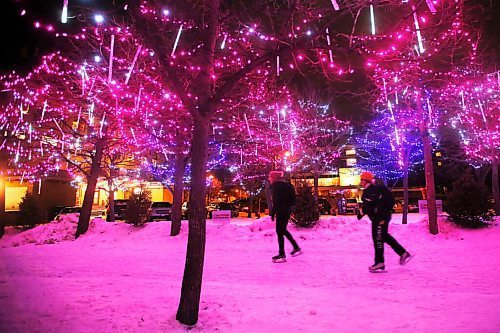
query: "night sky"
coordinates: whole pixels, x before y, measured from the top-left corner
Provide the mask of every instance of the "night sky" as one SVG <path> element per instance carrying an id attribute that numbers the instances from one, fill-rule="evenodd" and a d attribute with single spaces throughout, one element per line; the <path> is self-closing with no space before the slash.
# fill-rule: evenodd
<path id="1" fill-rule="evenodd" d="M 40 56 L 50 52 L 58 48 L 58 43 L 64 42 L 57 39 L 42 29 L 39 30 L 34 27 L 33 22 L 38 21 L 45 23 L 50 23 L 57 27 L 59 31 L 68 31 L 68 29 L 76 28 L 78 21 L 69 19 L 67 24 L 60 23 L 60 19 L 63 0 L 57 0 L 30 1 L 26 0 L 2 0 L 0 6 L 0 22 L 2 46 L 0 57 L 0 71 L 3 72 L 13 70 L 29 71 L 38 61 Z M 109 9 L 110 1 L 88 0 L 70 0 L 70 7 L 69 16 L 71 16 L 71 7 L 87 7 L 105 10 L 107 4 Z M 27 13 L 23 16 L 19 15 L 24 8 Z"/>
<path id="2" fill-rule="evenodd" d="M 57 41 L 44 31 L 37 31 L 32 24 L 37 20 L 48 22 L 61 26 L 60 19 L 62 0 L 29 1 L 25 0 L 2 0 L 0 4 L 0 22 L 2 46 L 0 56 L 0 71 L 4 72 L 13 69 L 28 69 L 35 64 L 39 56 L 56 48 Z M 500 54 L 500 1 L 494 0 L 486 0 L 474 1 L 467 1 L 468 5 L 486 8 L 485 12 L 478 8 L 476 21 L 481 21 L 484 26 L 482 45 L 484 49 L 495 52 L 496 60 Z M 70 17 L 71 15 L 71 7 L 80 6 L 104 10 L 110 7 L 114 1 L 82 0 L 70 0 Z M 69 20 L 69 24 L 65 25 L 65 29 L 70 28 L 73 20 Z M 21 18 L 20 14 L 24 8 L 27 12 Z"/>
<path id="3" fill-rule="evenodd" d="M 0 13 L 1 13 L 0 23 L 2 35 L 2 45 L 0 68 L 2 72 L 8 71 L 12 69 L 21 70 L 29 70 L 36 62 L 38 57 L 46 51 L 50 50 L 52 46 L 51 37 L 42 31 L 37 31 L 32 24 L 35 18 L 29 12 L 23 17 L 19 16 L 23 7 L 21 1 L 2 1 Z M 57 22 L 55 19 L 56 11 L 54 10 L 56 1 L 44 1 L 45 5 L 42 5 L 42 1 L 37 1 L 38 5 L 34 4 L 29 4 L 41 19 Z"/>

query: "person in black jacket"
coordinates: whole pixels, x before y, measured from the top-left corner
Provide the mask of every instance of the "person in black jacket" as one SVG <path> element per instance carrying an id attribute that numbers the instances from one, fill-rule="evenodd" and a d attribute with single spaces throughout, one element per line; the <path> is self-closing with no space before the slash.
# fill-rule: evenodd
<path id="1" fill-rule="evenodd" d="M 394 204 L 394 200 L 391 192 L 384 184 L 373 184 L 374 177 L 372 173 L 364 171 L 361 175 L 361 186 L 364 188 L 362 198 L 363 204 L 362 209 L 362 213 L 358 214 L 358 219 L 362 219 L 363 215 L 368 215 L 372 223 L 372 235 L 375 251 L 375 264 L 369 267 L 370 272 L 382 271 L 385 269 L 384 256 L 384 243 L 389 244 L 394 251 L 400 256 L 400 264 L 405 265 L 411 259 L 411 255 L 388 233 L 388 228 Z"/>
<path id="2" fill-rule="evenodd" d="M 302 253 L 300 248 L 290 233 L 287 229 L 288 221 L 290 217 L 292 208 L 295 204 L 296 199 L 295 190 L 292 184 L 285 181 L 283 177 L 283 173 L 280 171 L 272 171 L 269 176 L 269 180 L 271 184 L 272 196 L 272 203 L 271 218 L 273 222 L 276 215 L 276 230 L 279 246 L 279 254 L 271 259 L 275 262 L 282 262 L 286 261 L 286 257 L 284 247 L 284 236 L 288 239 L 293 246 L 293 250 L 290 254 L 294 256 L 300 255 Z"/>

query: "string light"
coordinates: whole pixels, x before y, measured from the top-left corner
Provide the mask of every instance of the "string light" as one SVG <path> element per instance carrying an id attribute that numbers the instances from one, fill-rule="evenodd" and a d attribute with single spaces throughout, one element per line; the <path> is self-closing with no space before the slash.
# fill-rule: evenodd
<path id="1" fill-rule="evenodd" d="M 137 157 L 148 150 L 157 152 L 168 160 L 172 159 L 174 148 L 174 129 L 180 128 L 182 133 L 190 133 L 190 120 L 181 120 L 186 111 L 178 96 L 162 82 L 158 81 L 159 70 L 157 55 L 152 50 L 140 45 L 129 28 L 104 24 L 104 15 L 98 14 L 93 17 L 97 24 L 67 37 L 80 46 L 85 59 L 62 60 L 61 55 L 55 55 L 29 77 L 14 76 L 1 80 L 12 82 L 20 80 L 9 88 L 15 89 L 12 105 L 0 121 L 9 131 L 28 133 L 29 140 L 20 141 L 20 145 L 4 141 L 12 154 L 18 154 L 18 162 L 22 163 L 30 156 L 37 160 L 42 156 L 48 160 L 38 167 L 31 167 L 30 171 L 49 169 L 60 164 L 60 154 L 53 155 L 55 151 L 74 154 L 91 146 L 92 140 L 106 135 L 104 124 L 114 127 L 116 136 L 122 136 L 121 147 L 132 146 L 138 150 Z M 258 67 L 255 71 L 243 79 L 235 95 L 224 99 L 225 110 L 217 110 L 217 126 L 213 127 L 214 156 L 209 165 L 223 164 L 280 163 L 285 149 L 293 154 L 287 157 L 287 168 L 301 168 L 308 163 L 296 157 L 307 151 L 306 140 L 300 139 L 312 125 L 302 112 L 304 108 L 285 87 L 276 87 L 275 77 L 285 78 L 294 73 L 329 62 L 323 69 L 328 79 L 352 74 L 349 63 L 333 63 L 333 53 L 340 35 L 333 29 L 324 28 L 328 48 L 324 46 L 325 36 L 311 29 L 311 21 L 326 22 L 331 6 L 320 14 L 305 11 L 285 43 L 293 44 L 306 37 L 313 50 L 280 51 L 276 56 L 276 77 L 272 60 Z M 390 114 L 388 132 L 392 138 L 391 145 L 401 158 L 400 145 L 404 144 L 407 137 L 406 128 L 414 128 L 426 115 L 432 125 L 439 126 L 441 108 L 438 99 L 444 93 L 431 90 L 421 95 L 416 95 L 418 89 L 411 84 L 412 73 L 419 73 L 422 81 L 427 77 L 436 78 L 429 71 L 430 66 L 426 59 L 439 53 L 438 42 L 454 38 L 465 41 L 458 16 L 454 25 L 433 34 L 427 28 L 436 26 L 437 16 L 419 18 L 414 7 L 404 4 L 394 7 L 401 17 L 409 18 L 391 29 L 383 28 L 376 37 L 374 7 L 370 3 L 371 35 L 352 35 L 353 44 L 365 59 L 366 69 L 382 89 L 382 79 L 389 82 L 388 87 L 384 84 L 384 97 L 377 101 L 379 108 Z M 267 32 L 266 27 L 250 23 L 238 32 L 221 25 L 221 51 L 216 51 L 212 76 L 215 82 L 239 70 L 261 55 L 266 48 L 275 50 L 276 40 L 285 41 L 283 37 Z M 200 48 L 198 41 L 187 40 L 179 47 L 182 30 L 195 31 L 200 28 L 195 23 L 172 17 L 167 9 L 159 11 L 143 5 L 143 14 L 162 23 L 171 34 L 165 39 L 170 43 L 176 37 L 168 63 L 186 79 L 196 78 L 201 69 L 196 61 Z M 480 124 L 490 126 L 490 98 L 473 96 L 468 87 L 457 84 L 464 91 L 459 98 L 455 89 L 455 103 L 463 111 L 453 117 L 472 146 L 472 129 L 464 130 L 472 121 L 471 109 L 481 118 Z M 46 76 L 60 83 L 59 88 L 66 86 L 77 87 L 80 96 L 57 93 L 57 87 L 36 86 L 36 79 Z M 49 140 L 60 131 L 52 119 L 63 119 L 81 134 L 81 138 L 71 137 L 65 127 L 60 128 L 67 133 L 61 143 Z M 10 113 L 22 102 L 31 109 L 36 118 Z M 424 101 L 424 115 L 417 114 L 408 105 L 418 97 Z M 36 21 L 34 26 L 62 37 L 64 31 L 52 31 L 58 27 Z M 327 131 L 333 125 L 324 122 L 325 130 L 315 138 L 322 141 L 335 134 Z M 88 45 L 102 45 L 101 55 L 110 55 L 108 64 Z M 216 141 L 234 137 L 241 138 L 241 143 L 222 144 Z M 419 20 L 426 26 L 426 50 L 423 45 Z M 412 23 L 418 40 L 418 58 L 412 50 L 414 46 Z M 497 87 L 487 87 L 497 92 L 500 77 L 496 72 L 492 79 Z M 448 7 L 438 8 L 444 13 L 462 5 L 458 3 Z M 334 11 L 340 10 L 338 2 L 331 0 Z M 434 14 L 435 6 L 427 1 L 429 10 Z M 100 120 L 99 129 L 88 129 Z M 188 91 L 193 100 L 197 100 L 196 93 Z M 172 171 L 172 166 L 165 162 L 164 167 Z M 119 75 L 125 75 L 125 81 L 118 80 Z M 449 21 L 443 20 L 439 26 L 445 26 Z M 280 96 L 277 103 L 274 94 Z"/>
<path id="2" fill-rule="evenodd" d="M 95 22 L 99 24 L 103 23 L 104 21 L 104 16 L 101 14 L 96 14 L 94 17 Z"/>

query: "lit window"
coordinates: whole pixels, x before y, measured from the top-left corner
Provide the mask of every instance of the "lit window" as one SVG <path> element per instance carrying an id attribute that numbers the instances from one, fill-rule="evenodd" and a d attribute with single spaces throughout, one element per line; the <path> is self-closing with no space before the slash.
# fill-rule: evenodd
<path id="1" fill-rule="evenodd" d="M 346 159 L 346 165 L 349 166 L 356 166 L 356 162 L 357 162 L 356 158 L 350 158 Z"/>

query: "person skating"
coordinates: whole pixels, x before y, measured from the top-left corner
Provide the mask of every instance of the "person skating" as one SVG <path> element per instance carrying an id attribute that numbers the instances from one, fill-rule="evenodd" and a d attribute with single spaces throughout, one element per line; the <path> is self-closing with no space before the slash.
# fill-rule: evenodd
<path id="1" fill-rule="evenodd" d="M 360 220 L 364 215 L 368 215 L 372 223 L 372 236 L 375 252 L 375 264 L 369 267 L 369 272 L 385 271 L 384 252 L 384 243 L 387 243 L 400 257 L 400 264 L 405 265 L 411 259 L 411 255 L 388 233 L 388 228 L 391 217 L 394 201 L 392 194 L 388 188 L 382 184 L 374 185 L 374 175 L 370 172 L 365 171 L 360 175 L 361 180 L 360 185 L 364 188 L 362 198 L 363 205 L 362 212 L 357 215 Z"/>
<path id="2" fill-rule="evenodd" d="M 290 255 L 295 256 L 302 254 L 302 251 L 290 233 L 287 229 L 287 225 L 291 214 L 292 207 L 295 203 L 296 198 L 294 186 L 283 179 L 283 173 L 280 171 L 272 171 L 269 175 L 269 180 L 271 184 L 272 198 L 273 206 L 272 204 L 271 217 L 273 222 L 276 216 L 276 231 L 279 247 L 279 254 L 271 259 L 275 262 L 282 262 L 286 261 L 286 258 L 284 246 L 284 236 L 288 239 L 294 248 Z"/>

